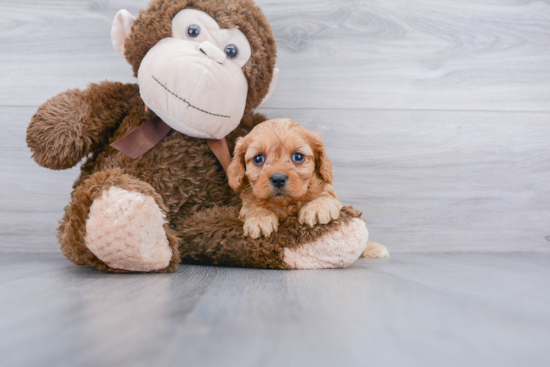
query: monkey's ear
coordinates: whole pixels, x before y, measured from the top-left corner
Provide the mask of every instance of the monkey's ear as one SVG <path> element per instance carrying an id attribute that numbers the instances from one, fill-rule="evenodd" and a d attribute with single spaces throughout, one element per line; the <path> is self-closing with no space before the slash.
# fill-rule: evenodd
<path id="1" fill-rule="evenodd" d="M 269 87 L 268 92 L 260 104 L 261 105 L 266 101 L 268 100 L 272 93 L 277 83 L 279 71 L 279 69 L 275 67 L 273 71 L 273 76 Z"/>
<path id="2" fill-rule="evenodd" d="M 124 48 L 125 41 L 130 34 L 132 26 L 136 18 L 130 13 L 126 10 L 120 10 L 116 15 L 113 22 L 111 32 L 111 37 L 112 43 L 116 51 L 120 53 L 124 57 L 125 46 Z"/>
<path id="3" fill-rule="evenodd" d="M 235 147 L 234 154 L 232 161 L 227 169 L 228 183 L 232 190 L 236 191 L 242 186 L 246 171 L 244 159 L 245 154 L 248 147 L 247 140 L 246 138 L 239 138 Z"/>

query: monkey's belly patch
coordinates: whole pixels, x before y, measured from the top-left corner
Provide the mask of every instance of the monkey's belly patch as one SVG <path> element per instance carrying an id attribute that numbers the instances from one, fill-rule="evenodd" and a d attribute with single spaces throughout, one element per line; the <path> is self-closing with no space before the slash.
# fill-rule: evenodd
<path id="1" fill-rule="evenodd" d="M 169 265 L 172 254 L 163 226 L 166 221 L 164 215 L 152 197 L 136 192 L 132 192 L 116 187 L 111 187 L 103 192 L 102 197 L 95 200 L 90 209 L 89 217 L 86 223 L 86 230 L 85 243 L 92 253 L 112 268 L 133 271 L 148 271 L 164 269 Z"/>

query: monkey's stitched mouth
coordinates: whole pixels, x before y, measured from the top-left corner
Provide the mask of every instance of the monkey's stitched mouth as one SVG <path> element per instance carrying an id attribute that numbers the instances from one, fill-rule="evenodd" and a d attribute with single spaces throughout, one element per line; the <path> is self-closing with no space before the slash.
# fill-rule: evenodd
<path id="1" fill-rule="evenodd" d="M 171 91 L 157 79 L 153 76 L 151 77 L 162 87 L 171 94 L 180 100 L 189 105 L 189 107 L 193 108 L 204 113 L 219 117 L 226 118 L 230 118 L 230 116 L 212 113 L 197 107 L 193 105 L 187 101 L 183 98 L 177 95 L 173 92 Z"/>

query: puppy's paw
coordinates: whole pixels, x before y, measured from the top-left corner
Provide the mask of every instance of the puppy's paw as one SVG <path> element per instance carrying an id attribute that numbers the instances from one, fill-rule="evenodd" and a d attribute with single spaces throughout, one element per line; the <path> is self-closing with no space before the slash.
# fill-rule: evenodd
<path id="1" fill-rule="evenodd" d="M 389 253 L 386 247 L 385 246 L 375 242 L 369 241 L 368 241 L 366 247 L 361 256 L 361 257 L 376 258 L 385 258 L 389 257 Z"/>
<path id="2" fill-rule="evenodd" d="M 318 223 L 321 224 L 326 224 L 333 220 L 338 219 L 340 211 L 342 207 L 341 203 L 337 199 L 323 197 L 314 200 L 308 203 L 301 208 L 298 217 L 300 224 L 306 224 L 311 227 Z"/>
<path id="3" fill-rule="evenodd" d="M 274 232 L 278 231 L 279 219 L 276 214 L 268 210 L 264 210 L 256 213 L 247 217 L 243 227 L 245 236 L 249 236 L 255 239 L 261 236 L 262 234 L 266 237 L 270 236 Z"/>

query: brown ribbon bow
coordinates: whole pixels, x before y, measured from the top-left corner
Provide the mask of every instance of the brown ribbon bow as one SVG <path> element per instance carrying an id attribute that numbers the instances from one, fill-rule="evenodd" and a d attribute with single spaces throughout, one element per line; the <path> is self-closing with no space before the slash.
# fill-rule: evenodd
<path id="1" fill-rule="evenodd" d="M 157 116 L 155 116 L 137 128 L 127 135 L 109 145 L 131 158 L 136 159 L 157 145 L 157 144 L 173 129 Z M 222 165 L 227 175 L 227 168 L 231 161 L 231 157 L 226 140 L 223 138 L 219 140 L 206 139 L 207 143 L 214 154 Z"/>

